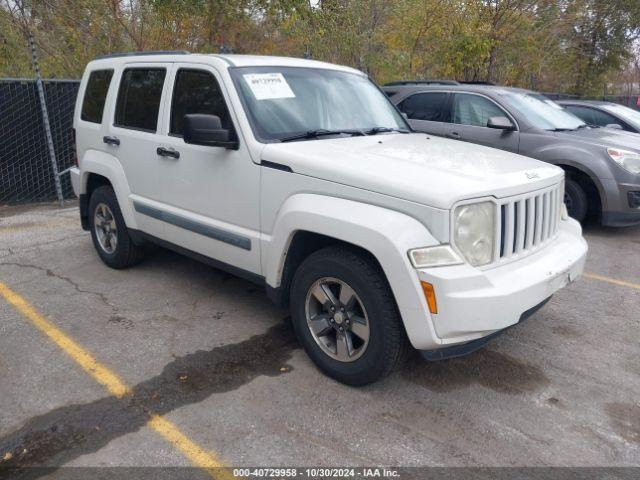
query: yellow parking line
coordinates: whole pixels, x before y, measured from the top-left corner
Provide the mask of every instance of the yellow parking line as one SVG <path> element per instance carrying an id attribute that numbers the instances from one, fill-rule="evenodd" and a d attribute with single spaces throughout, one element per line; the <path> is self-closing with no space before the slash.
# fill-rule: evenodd
<path id="1" fill-rule="evenodd" d="M 46 319 L 22 297 L 0 281 L 0 295 L 38 329 L 47 336 L 82 368 L 96 381 L 103 386 L 113 395 L 120 399 L 131 392 L 131 389 L 113 372 L 108 368 L 100 363 L 97 359 L 61 330 Z M 216 478 L 227 477 L 231 476 L 226 467 L 212 452 L 206 451 L 191 440 L 184 434 L 171 422 L 150 411 L 147 425 L 163 437 L 191 461 L 195 466 L 205 469 Z M 214 469 L 225 468 L 214 473 Z"/>
<path id="2" fill-rule="evenodd" d="M 11 305 L 34 324 L 38 329 L 46 335 L 100 384 L 107 388 L 112 395 L 120 398 L 129 392 L 129 388 L 112 372 L 107 368 L 100 364 L 93 356 L 41 315 L 22 297 L 10 289 L 0 281 L 0 293 L 7 301 Z"/>
<path id="3" fill-rule="evenodd" d="M 150 419 L 147 425 L 159 434 L 190 460 L 192 464 L 207 470 L 213 478 L 220 479 L 234 478 L 226 465 L 214 457 L 211 452 L 207 452 L 181 432 L 172 422 L 156 414 L 151 414 Z"/>
<path id="4" fill-rule="evenodd" d="M 628 287 L 633 289 L 640 290 L 640 284 L 637 284 L 629 282 L 619 280 L 604 276 L 590 273 L 585 273 L 584 276 L 588 278 L 605 282 L 620 286 Z"/>

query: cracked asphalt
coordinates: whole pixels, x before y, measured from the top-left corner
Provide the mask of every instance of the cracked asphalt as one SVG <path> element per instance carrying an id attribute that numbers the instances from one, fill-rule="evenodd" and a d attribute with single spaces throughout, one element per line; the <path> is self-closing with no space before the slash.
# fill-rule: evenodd
<path id="1" fill-rule="evenodd" d="M 271 304 L 262 290 L 245 281 L 165 250 L 155 249 L 143 264 L 129 270 L 115 272 L 102 264 L 93 250 L 89 234 L 81 230 L 76 207 L 35 206 L 0 208 L 0 281 L 26 299 L 45 317 L 133 387 L 125 402 L 114 398 L 18 312 L 0 298 L 0 463 L 24 466 L 185 466 L 191 463 L 145 424 L 145 412 L 151 409 L 173 422 L 193 441 L 233 466 L 475 466 L 640 466 L 640 288 L 640 227 L 617 229 L 588 226 L 584 232 L 591 248 L 586 271 L 601 278 L 585 277 L 555 295 L 538 314 L 468 357 L 430 364 L 415 355 L 392 378 L 361 389 L 340 385 L 319 373 L 294 341 L 287 314 Z"/>

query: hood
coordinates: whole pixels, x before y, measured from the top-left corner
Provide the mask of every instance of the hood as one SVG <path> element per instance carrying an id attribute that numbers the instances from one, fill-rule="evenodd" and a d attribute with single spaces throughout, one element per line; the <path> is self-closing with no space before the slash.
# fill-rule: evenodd
<path id="1" fill-rule="evenodd" d="M 486 196 L 504 197 L 536 190 L 560 182 L 564 172 L 558 167 L 527 157 L 483 146 L 416 133 L 339 138 L 268 144 L 262 151 L 261 159 L 285 165 L 297 173 L 347 185 L 443 209 L 449 209 L 457 201 Z"/>
<path id="2" fill-rule="evenodd" d="M 585 128 L 577 130 L 564 132 L 555 132 L 558 138 L 569 139 L 584 142 L 594 146 L 609 147 L 615 147 L 640 152 L 640 134 L 608 128 Z"/>

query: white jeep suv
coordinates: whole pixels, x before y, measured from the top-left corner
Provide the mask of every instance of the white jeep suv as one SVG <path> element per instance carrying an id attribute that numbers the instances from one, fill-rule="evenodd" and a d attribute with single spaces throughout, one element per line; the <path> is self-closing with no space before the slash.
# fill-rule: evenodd
<path id="1" fill-rule="evenodd" d="M 71 172 L 74 189 L 79 198 L 82 227 L 90 232 L 99 257 L 110 267 L 123 268 L 140 261 L 146 242 L 158 243 L 264 285 L 271 299 L 289 308 L 299 342 L 319 368 L 335 379 L 353 385 L 367 384 L 391 372 L 411 345 L 432 360 L 461 355 L 479 348 L 490 338 L 532 314 L 557 290 L 576 279 L 583 270 L 587 249 L 579 224 L 567 217 L 563 204 L 563 170 L 555 166 L 495 149 L 415 133 L 383 93 L 359 70 L 310 60 L 270 57 L 155 52 L 106 56 L 90 62 L 82 78 L 74 119 L 79 163 Z"/>

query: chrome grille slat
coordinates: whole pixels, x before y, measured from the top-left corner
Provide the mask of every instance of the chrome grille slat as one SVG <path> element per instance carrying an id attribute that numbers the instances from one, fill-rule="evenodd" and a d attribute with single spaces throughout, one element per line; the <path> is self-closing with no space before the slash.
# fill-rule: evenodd
<path id="1" fill-rule="evenodd" d="M 553 193 L 554 202 L 553 207 L 553 212 L 551 220 L 553 224 L 553 236 L 558 232 L 558 221 L 560 218 L 560 191 L 556 189 Z"/>
<path id="2" fill-rule="evenodd" d="M 536 230 L 535 234 L 534 245 L 538 245 L 541 241 L 542 229 L 542 213 L 543 209 L 542 206 L 543 202 L 542 199 L 542 195 L 535 196 L 536 206 Z"/>
<path id="3" fill-rule="evenodd" d="M 556 224 L 555 223 L 554 214 L 556 206 L 556 192 L 552 190 L 551 195 L 551 206 L 549 218 L 549 226 L 550 224 L 549 231 L 549 235 L 552 236 L 554 235 L 555 231 Z"/>
<path id="4" fill-rule="evenodd" d="M 542 232 L 541 241 L 546 241 L 548 234 L 548 222 L 550 209 L 549 208 L 549 193 L 545 193 L 543 196 L 543 203 Z"/>
<path id="5" fill-rule="evenodd" d="M 558 232 L 560 217 L 561 204 L 563 197 L 561 190 L 563 184 L 559 184 L 538 191 L 498 201 L 496 229 L 497 234 L 494 257 L 496 263 L 526 254 L 539 248 L 555 237 Z"/>
<path id="6" fill-rule="evenodd" d="M 524 248 L 525 238 L 525 228 L 526 224 L 525 209 L 525 204 L 526 200 L 522 199 L 516 203 L 517 207 L 517 226 L 515 244 L 516 244 L 515 253 L 517 254 L 521 253 Z"/>
<path id="7" fill-rule="evenodd" d="M 527 205 L 527 232 L 526 236 L 525 249 L 530 249 L 533 244 L 534 235 L 535 217 L 535 197 L 526 199 Z"/>
<path id="8" fill-rule="evenodd" d="M 544 208 L 544 226 L 543 230 L 544 234 L 544 239 L 546 242 L 549 238 L 549 225 L 552 223 L 548 220 L 551 220 L 551 192 L 547 192 L 545 195 L 547 199 L 547 203 Z"/>
<path id="9" fill-rule="evenodd" d="M 513 253 L 514 226 L 514 203 L 508 203 L 506 207 L 504 242 L 504 248 L 503 257 L 510 257 Z"/>

